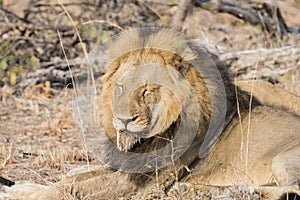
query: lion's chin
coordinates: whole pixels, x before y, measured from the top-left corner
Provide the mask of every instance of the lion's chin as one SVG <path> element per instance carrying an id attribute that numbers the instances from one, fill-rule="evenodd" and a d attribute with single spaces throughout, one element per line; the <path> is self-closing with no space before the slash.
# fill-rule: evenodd
<path id="1" fill-rule="evenodd" d="M 140 141 L 140 138 L 133 136 L 133 135 L 120 130 L 117 130 L 117 146 L 119 150 L 127 152 L 127 151 L 131 150 L 134 146 L 136 144 Z"/>

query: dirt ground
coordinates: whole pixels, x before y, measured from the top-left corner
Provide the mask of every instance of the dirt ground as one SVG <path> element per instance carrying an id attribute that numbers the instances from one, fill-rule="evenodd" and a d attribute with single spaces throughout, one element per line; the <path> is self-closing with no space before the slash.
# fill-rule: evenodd
<path id="1" fill-rule="evenodd" d="M 104 45 L 107 40 L 115 34 L 120 33 L 120 29 L 128 27 L 155 26 L 170 26 L 173 16 L 177 9 L 177 0 L 160 1 L 156 0 L 150 1 L 111 1 L 97 0 L 79 1 L 62 0 L 61 3 L 49 0 L 29 1 L 0 0 L 0 176 L 16 182 L 22 182 L 27 181 L 44 184 L 59 181 L 68 171 L 77 167 L 89 164 L 99 164 L 97 157 L 80 138 L 72 106 L 74 102 L 74 88 L 69 79 L 64 75 L 69 73 L 69 67 L 61 67 L 55 68 L 56 64 L 66 63 L 65 55 L 71 61 L 85 57 L 85 46 L 87 53 L 98 46 Z M 213 13 L 201 8 L 194 6 L 189 12 L 183 26 L 183 32 L 190 37 L 210 45 L 217 45 L 221 53 L 244 52 L 249 50 L 270 49 L 276 49 L 288 46 L 296 50 L 300 47 L 300 33 L 290 33 L 280 37 L 273 37 L 259 26 L 255 26 L 226 13 Z M 262 62 L 257 66 L 241 69 L 236 61 L 231 68 L 238 79 L 250 79 L 255 75 L 257 79 L 263 79 L 268 80 L 300 96 L 300 60 L 296 53 L 292 54 L 282 62 L 274 61 Z M 286 22 L 289 27 L 295 27 L 300 25 L 300 2 L 295 0 L 273 0 L 274 4 L 278 5 Z M 104 64 L 98 56 L 104 53 L 103 49 L 99 48 L 90 56 L 100 62 L 93 65 L 95 72 L 101 73 Z M 221 196 L 218 192 L 212 193 L 202 188 L 197 191 L 198 198 L 214 199 Z M 87 70 L 87 66 L 79 62 L 71 65 L 73 76 Z M 230 193 L 225 197 L 238 198 L 246 198 L 242 192 Z M 48 76 L 44 74 L 42 78 L 38 76 L 41 70 L 51 69 Z M 255 67 L 256 74 L 252 74 Z M 81 84 L 87 83 L 81 80 Z"/>

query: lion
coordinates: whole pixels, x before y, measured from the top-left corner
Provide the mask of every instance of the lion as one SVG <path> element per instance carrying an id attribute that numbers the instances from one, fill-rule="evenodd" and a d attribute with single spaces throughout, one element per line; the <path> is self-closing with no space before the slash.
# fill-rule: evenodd
<path id="1" fill-rule="evenodd" d="M 48 186 L 33 184 L 17 184 L 11 187 L 3 186 L 0 194 L 7 199 L 57 199 L 61 198 L 96 199 L 107 199 L 128 198 L 134 195 L 146 193 L 152 185 L 166 193 L 178 181 L 216 185 L 231 185 L 240 183 L 253 186 L 281 186 L 281 191 L 270 194 L 270 198 L 277 198 L 283 193 L 290 192 L 299 193 L 300 167 L 300 126 L 299 107 L 287 106 L 284 101 L 279 104 L 275 101 L 267 100 L 266 96 L 272 97 L 269 84 L 262 84 L 263 89 L 256 92 L 253 81 L 246 84 L 233 82 L 228 65 L 220 61 L 217 56 L 195 42 L 172 30 L 157 28 L 142 28 L 138 29 L 130 29 L 112 40 L 108 55 L 108 66 L 105 75 L 99 80 L 103 90 L 96 98 L 96 106 L 97 120 L 106 133 L 106 141 L 102 142 L 100 159 L 105 165 L 72 175 L 55 184 Z M 300 102 L 300 98 L 286 93 L 287 100 L 292 96 L 296 106 Z"/>

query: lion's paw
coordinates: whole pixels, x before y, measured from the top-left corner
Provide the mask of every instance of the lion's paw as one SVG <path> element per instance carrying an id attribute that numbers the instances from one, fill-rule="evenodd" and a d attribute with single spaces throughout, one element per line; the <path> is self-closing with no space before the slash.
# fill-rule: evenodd
<path id="1" fill-rule="evenodd" d="M 50 200 L 54 200 L 59 199 L 59 191 L 53 186 L 46 186 L 37 184 L 29 183 L 26 183 L 22 184 L 18 184 L 11 186 L 13 187 L 1 186 L 0 189 L 0 199 L 7 200 Z"/>

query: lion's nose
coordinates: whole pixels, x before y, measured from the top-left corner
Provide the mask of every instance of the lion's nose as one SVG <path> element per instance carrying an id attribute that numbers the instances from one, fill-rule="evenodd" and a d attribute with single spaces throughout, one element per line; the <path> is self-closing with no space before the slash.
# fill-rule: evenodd
<path id="1" fill-rule="evenodd" d="M 130 121 L 133 121 L 130 119 L 124 119 L 118 118 L 122 123 L 123 124 L 124 124 L 126 130 L 127 128 L 127 126 Z"/>
<path id="2" fill-rule="evenodd" d="M 125 119 L 116 117 L 116 118 L 113 119 L 113 123 L 115 128 L 119 130 L 127 130 L 127 127 L 128 123 L 132 121 L 131 119 Z"/>

